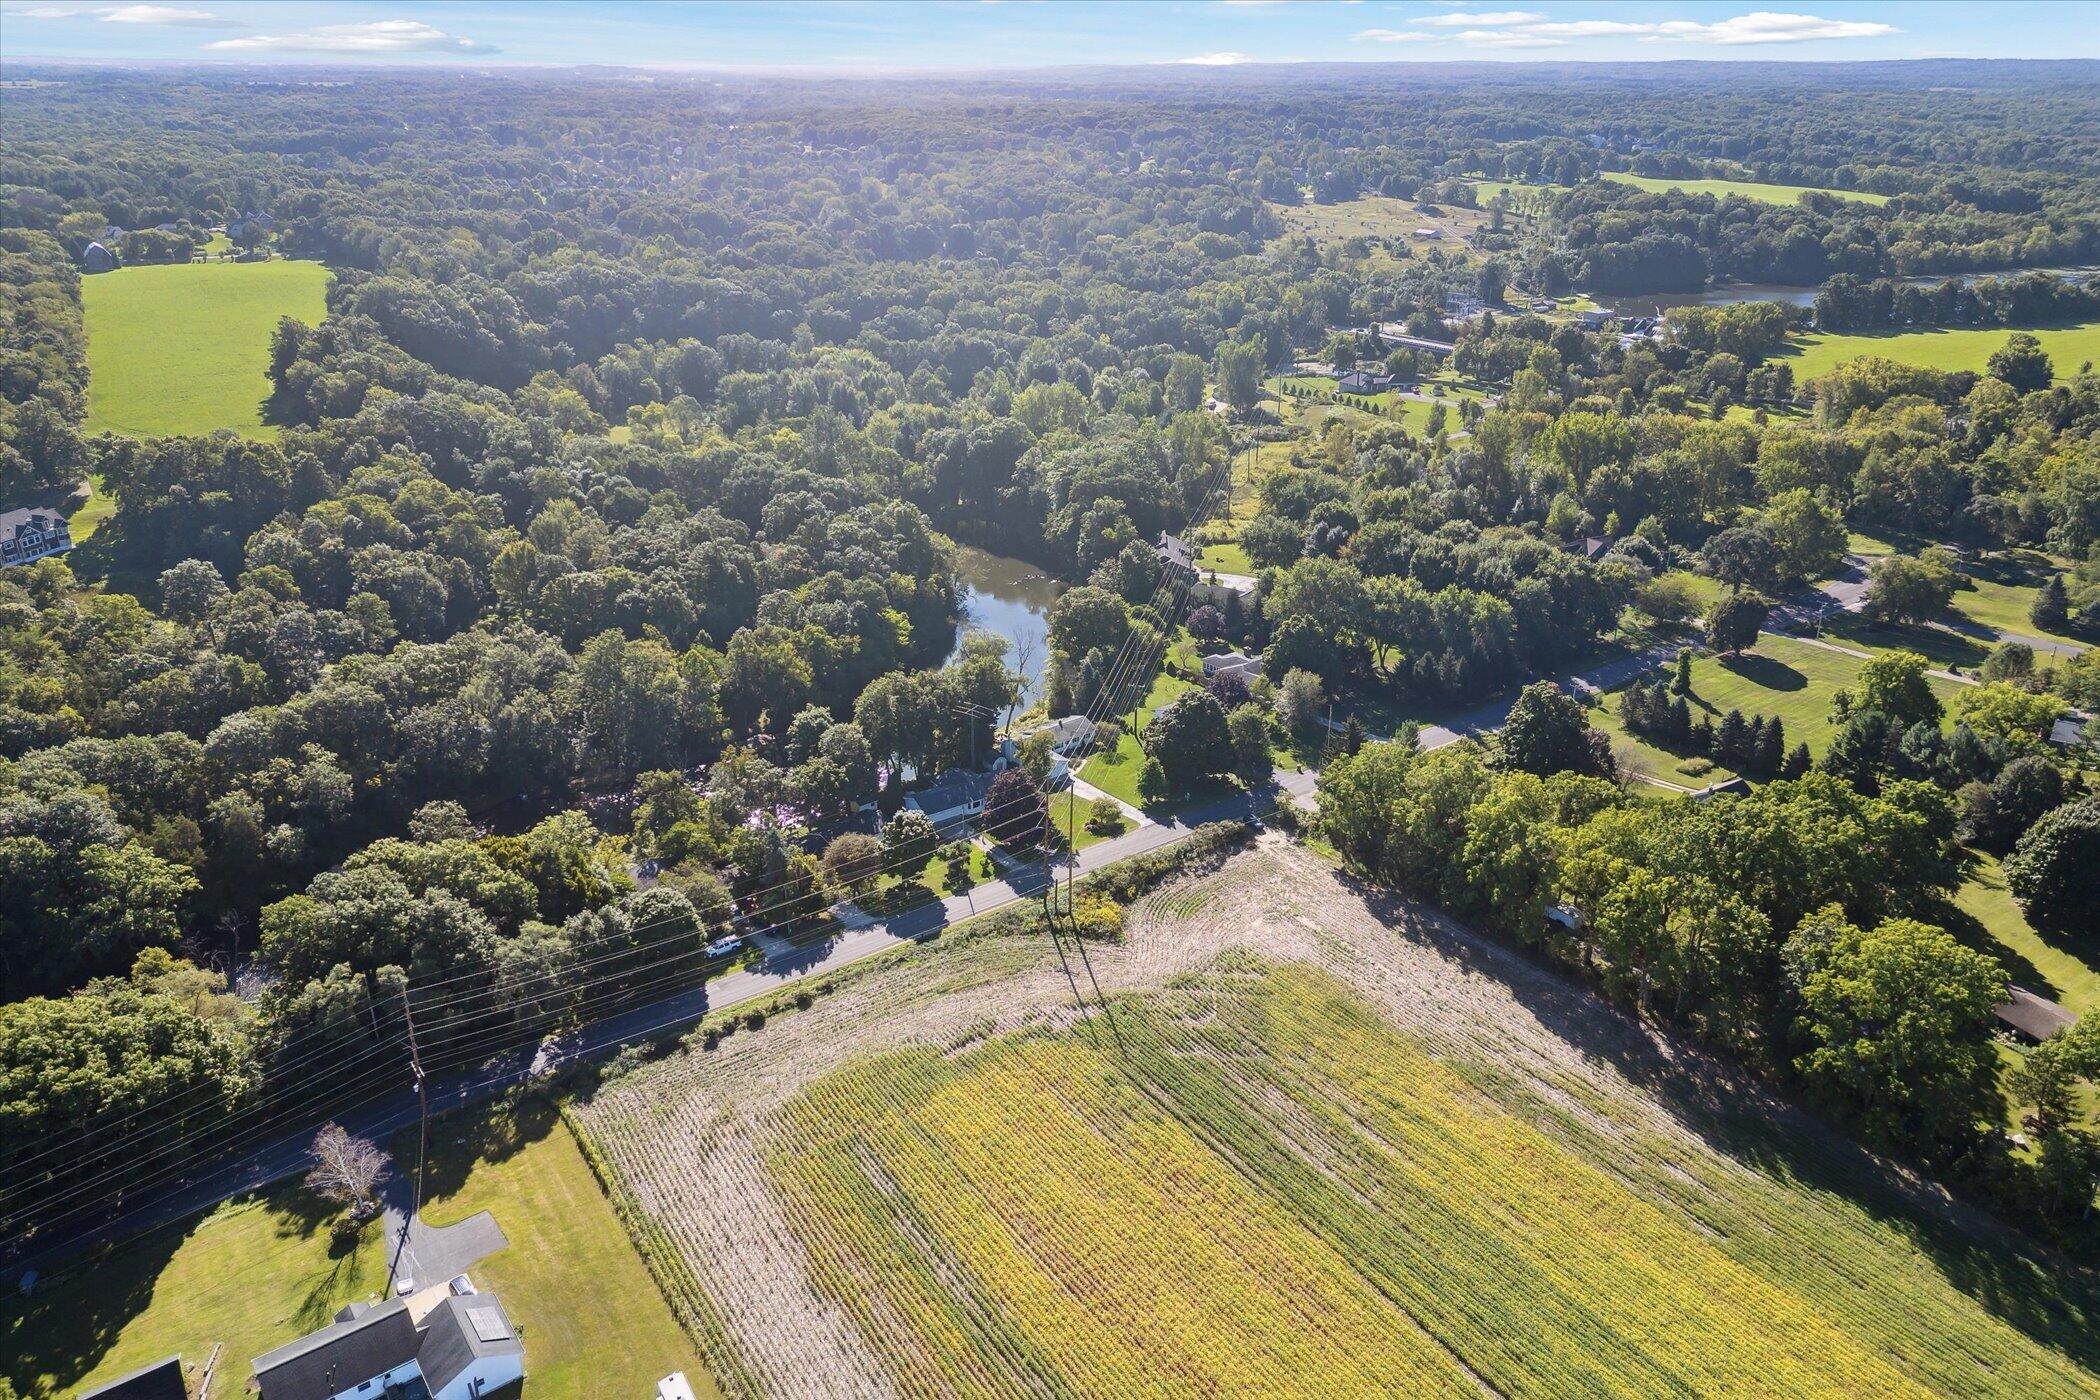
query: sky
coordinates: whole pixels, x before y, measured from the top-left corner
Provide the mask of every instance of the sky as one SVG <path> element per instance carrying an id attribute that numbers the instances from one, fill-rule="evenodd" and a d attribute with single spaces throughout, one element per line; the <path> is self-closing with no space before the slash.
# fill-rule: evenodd
<path id="1" fill-rule="evenodd" d="M 503 0 L 427 4 L 355 0 L 0 0 L 0 60 L 47 58 L 118 62 L 344 63 L 434 65 L 577 65 L 866 71 L 1018 68 L 1105 63 L 1216 66 L 1299 61 L 1431 61 L 1880 60 L 1948 57 L 2100 58 L 2100 0 L 1925 0 L 1921 3 L 1825 3 L 1821 0 L 1764 0 L 1784 8 L 1693 0 L 1589 3 L 1579 0 L 1060 0 L 783 0 L 779 3 L 667 0 L 645 3 Z"/>

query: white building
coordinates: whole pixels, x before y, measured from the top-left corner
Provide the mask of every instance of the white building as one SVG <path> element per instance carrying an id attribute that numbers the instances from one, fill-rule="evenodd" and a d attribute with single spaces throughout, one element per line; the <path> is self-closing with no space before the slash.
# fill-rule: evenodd
<path id="1" fill-rule="evenodd" d="M 1052 750 L 1060 754 L 1068 754 L 1085 747 L 1093 741 L 1095 730 L 1094 722 L 1087 716 L 1074 713 L 1030 731 L 1022 737 L 1032 738 L 1041 733 L 1050 733 Z"/>
<path id="2" fill-rule="evenodd" d="M 1204 677 L 1236 672 L 1241 674 L 1250 682 L 1262 674 L 1262 666 L 1259 659 L 1239 652 L 1230 652 L 1204 656 L 1201 661 Z"/>
<path id="3" fill-rule="evenodd" d="M 455 1294 L 443 1284 L 409 1298 L 345 1306 L 332 1325 L 253 1360 L 261 1400 L 382 1400 L 390 1388 L 419 1383 L 434 1400 L 474 1400 L 523 1379 L 523 1346 L 495 1294 L 488 1293 Z"/>

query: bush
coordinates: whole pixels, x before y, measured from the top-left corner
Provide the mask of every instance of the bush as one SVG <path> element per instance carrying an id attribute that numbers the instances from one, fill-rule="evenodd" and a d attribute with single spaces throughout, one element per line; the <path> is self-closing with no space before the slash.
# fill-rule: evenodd
<path id="1" fill-rule="evenodd" d="M 1085 829 L 1092 834 L 1105 837 L 1120 835 L 1128 829 L 1128 820 L 1120 806 L 1111 799 L 1103 798 L 1094 800 L 1085 823 Z"/>
<path id="2" fill-rule="evenodd" d="M 1073 930 L 1078 937 L 1100 941 L 1115 941 L 1121 938 L 1124 925 L 1122 907 L 1109 898 L 1098 894 L 1082 893 L 1076 898 L 1072 911 Z"/>

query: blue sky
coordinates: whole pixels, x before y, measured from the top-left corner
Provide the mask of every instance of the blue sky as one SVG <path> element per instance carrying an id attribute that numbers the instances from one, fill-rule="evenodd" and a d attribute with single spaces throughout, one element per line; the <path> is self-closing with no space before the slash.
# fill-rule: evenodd
<path id="1" fill-rule="evenodd" d="M 1389 0 L 1161 0 L 919 1 L 785 0 L 781 3 L 571 3 L 567 0 L 423 4 L 338 0 L 0 0 L 0 56 L 133 61 L 209 60 L 255 63 L 565 64 L 861 70 L 1009 68 L 1096 63 L 1187 63 L 1220 66 L 1281 61 L 1615 60 L 1706 59 L 1872 60 L 1929 57 L 2100 57 L 2100 0 L 2042 0 L 2038 3 L 1825 3 L 1821 0 L 1656 0 L 1652 3 Z"/>

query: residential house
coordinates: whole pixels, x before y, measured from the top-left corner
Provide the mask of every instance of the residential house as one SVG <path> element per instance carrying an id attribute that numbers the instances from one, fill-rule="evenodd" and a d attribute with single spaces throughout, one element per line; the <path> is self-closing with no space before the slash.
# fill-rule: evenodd
<path id="1" fill-rule="evenodd" d="M 396 1388 L 442 1400 L 475 1400 L 523 1378 L 523 1345 L 496 1295 L 485 1292 L 458 1294 L 441 1284 L 410 1297 L 344 1307 L 333 1324 L 254 1360 L 253 1365 L 261 1400 L 381 1400 Z"/>
<path id="2" fill-rule="evenodd" d="M 1442 236 L 1441 230 L 1429 227 L 1418 227 L 1412 231 L 1416 238 L 1435 241 L 1441 240 Z"/>
<path id="3" fill-rule="evenodd" d="M 0 513 L 0 566 L 31 563 L 42 558 L 66 552 L 73 547 L 67 519 L 56 512 L 37 508 L 23 508 Z"/>
<path id="4" fill-rule="evenodd" d="M 188 1400 L 188 1393 L 180 1355 L 169 1356 L 91 1389 L 79 1392 L 76 1400 Z"/>
<path id="5" fill-rule="evenodd" d="M 1586 536 L 1566 542 L 1562 547 L 1565 551 L 1579 556 L 1592 563 L 1597 562 L 1610 552 L 1617 541 L 1609 537 Z"/>
<path id="6" fill-rule="evenodd" d="M 1371 395 L 1381 392 L 1390 385 L 1390 377 L 1358 369 L 1344 374 L 1338 379 L 1338 390 L 1344 394 Z"/>
<path id="7" fill-rule="evenodd" d="M 1577 323 L 1584 331 L 1603 331 L 1610 327 L 1614 319 L 1612 313 L 1606 310 L 1587 310 L 1579 313 L 1577 317 Z"/>
<path id="8" fill-rule="evenodd" d="M 1240 673 L 1250 682 L 1263 674 L 1260 658 L 1235 651 L 1204 656 L 1201 662 L 1203 673 L 1206 678 L 1228 673 Z"/>
<path id="9" fill-rule="evenodd" d="M 982 814 L 993 774 L 959 769 L 950 769 L 940 773 L 927 787 L 906 797 L 906 807 L 923 813 L 941 831 Z"/>
<path id="10" fill-rule="evenodd" d="M 1029 731 L 1024 737 L 1031 738 L 1040 733 L 1050 733 L 1052 750 L 1061 754 L 1068 754 L 1084 748 L 1092 742 L 1095 734 L 1095 723 L 1086 715 L 1074 713 Z"/>
<path id="11" fill-rule="evenodd" d="M 1189 543 L 1177 536 L 1161 531 L 1155 548 L 1162 561 L 1170 571 L 1182 574 L 1194 574 L 1196 552 Z"/>
<path id="12" fill-rule="evenodd" d="M 2071 714 L 2059 718 L 2054 721 L 2047 740 L 2052 744 L 2064 748 L 2078 748 L 2086 742 L 2088 719 L 2083 715 Z"/>

